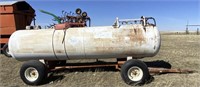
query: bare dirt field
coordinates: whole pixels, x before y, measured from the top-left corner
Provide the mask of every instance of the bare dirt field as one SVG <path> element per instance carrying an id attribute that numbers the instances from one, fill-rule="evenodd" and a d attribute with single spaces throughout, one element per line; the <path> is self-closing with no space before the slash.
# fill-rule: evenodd
<path id="1" fill-rule="evenodd" d="M 195 70 L 198 72 L 188 74 L 184 74 L 172 73 L 157 75 L 153 75 L 154 80 L 151 82 L 140 87 L 199 87 L 200 85 L 200 35 L 162 35 L 162 43 L 161 48 L 159 52 L 155 57 L 142 59 L 144 61 L 150 62 L 153 61 L 161 60 L 167 62 L 174 68 L 189 69 Z M 115 70 L 111 68 L 97 68 L 97 69 L 65 70 L 60 71 L 52 73 L 50 77 L 48 78 L 44 84 L 40 85 L 42 87 L 131 87 L 133 86 L 126 85 L 123 81 L 120 76 L 120 71 Z M 14 59 L 5 57 L 5 56 L 1 54 L 0 57 L 0 87 L 26 87 L 29 85 L 24 84 L 22 80 L 20 79 L 19 72 L 20 68 L 23 63 Z"/>

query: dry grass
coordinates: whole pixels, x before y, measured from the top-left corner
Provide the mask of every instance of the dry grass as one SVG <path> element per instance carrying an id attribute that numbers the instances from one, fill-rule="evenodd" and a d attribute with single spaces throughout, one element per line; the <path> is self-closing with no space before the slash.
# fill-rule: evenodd
<path id="1" fill-rule="evenodd" d="M 151 61 L 162 60 L 169 62 L 172 66 L 173 68 L 177 68 L 192 69 L 198 71 L 198 72 L 190 74 L 171 74 L 153 75 L 154 79 L 151 83 L 143 85 L 142 87 L 199 87 L 200 85 L 200 35 L 162 35 L 162 45 L 158 55 L 152 58 L 146 58 L 141 60 L 147 61 Z M 53 77 L 49 78 L 45 84 L 41 85 L 41 87 L 132 87 L 130 86 L 125 84 L 122 80 L 120 76 L 120 72 L 118 71 L 106 69 L 89 69 L 85 70 L 66 70 L 59 72 L 52 73 Z M 10 59 L 2 55 L 0 55 L 0 86 L 5 87 L 9 86 L 16 87 L 27 86 L 22 81 L 19 76 L 19 70 L 21 66 L 22 62 L 17 61 L 14 59 Z"/>
<path id="2" fill-rule="evenodd" d="M 162 35 L 200 35 L 199 33 L 196 32 L 198 31 L 190 31 L 188 32 L 190 33 L 186 34 L 186 31 L 162 31 L 160 32 Z"/>

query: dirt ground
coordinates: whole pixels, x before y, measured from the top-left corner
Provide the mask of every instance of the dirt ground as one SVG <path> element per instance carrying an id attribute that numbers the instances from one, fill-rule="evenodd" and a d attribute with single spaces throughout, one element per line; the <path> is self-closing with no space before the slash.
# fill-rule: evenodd
<path id="1" fill-rule="evenodd" d="M 200 85 L 200 35 L 162 35 L 162 43 L 161 48 L 159 52 L 155 57 L 141 59 L 144 61 L 150 62 L 155 61 L 163 61 L 169 63 L 173 68 L 190 69 L 195 70 L 198 72 L 188 74 L 184 74 L 172 73 L 157 75 L 153 75 L 153 81 L 149 83 L 142 86 L 140 87 L 199 87 Z M 120 71 L 115 70 L 111 68 L 97 68 L 97 69 L 65 70 L 59 71 L 52 73 L 50 77 L 48 78 L 44 84 L 40 85 L 40 87 L 132 87 L 130 86 L 125 84 L 121 78 L 120 75 Z M 20 79 L 19 72 L 20 68 L 23 63 L 14 59 L 5 57 L 5 56 L 1 54 L 0 57 L 0 87 L 26 87 L 29 85 L 24 84 L 22 80 Z"/>

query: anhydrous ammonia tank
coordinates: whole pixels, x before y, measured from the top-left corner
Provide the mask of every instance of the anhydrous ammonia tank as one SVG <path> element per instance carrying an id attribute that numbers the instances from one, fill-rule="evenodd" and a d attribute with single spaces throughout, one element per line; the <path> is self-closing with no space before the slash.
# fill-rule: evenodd
<path id="1" fill-rule="evenodd" d="M 72 28 L 65 29 L 61 30 L 51 29 L 27 30 L 20 30 L 13 33 L 9 40 L 9 50 L 12 57 L 18 60 L 35 60 L 39 59 L 52 60 L 62 60 L 75 59 L 96 58 L 94 59 L 101 58 L 125 58 L 131 55 L 133 58 L 137 58 L 150 57 L 156 55 L 159 50 L 160 46 L 160 35 L 155 24 L 149 24 L 147 18 L 142 18 L 138 21 L 141 22 L 137 24 L 127 23 L 133 20 L 130 20 L 116 21 L 115 25 L 111 26 L 92 27 Z"/>

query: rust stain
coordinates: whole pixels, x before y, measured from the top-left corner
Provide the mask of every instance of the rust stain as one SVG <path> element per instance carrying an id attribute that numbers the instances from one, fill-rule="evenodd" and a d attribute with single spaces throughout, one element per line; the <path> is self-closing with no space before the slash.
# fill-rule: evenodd
<path id="1" fill-rule="evenodd" d="M 55 54 L 56 53 L 66 53 L 60 50 L 56 50 Z"/>
<path id="2" fill-rule="evenodd" d="M 120 48 L 121 49 L 120 47 L 123 47 L 122 50 L 126 44 L 128 46 L 125 51 L 120 51 L 119 49 L 119 53 L 125 55 L 135 55 L 138 53 L 136 52 L 133 53 L 133 49 L 136 49 L 136 51 L 138 47 L 139 46 L 134 44 L 138 43 L 140 47 L 143 43 L 144 45 L 146 41 L 145 39 L 145 35 L 144 30 L 141 29 L 143 28 L 131 28 L 129 29 L 124 29 L 121 31 L 113 31 L 113 35 L 112 39 L 106 38 L 95 38 L 88 40 L 92 42 L 94 42 L 89 46 L 91 46 L 95 47 L 91 50 L 93 51 L 92 53 L 96 54 L 97 52 L 97 54 L 101 53 L 102 54 L 107 54 L 109 53 L 114 54 L 112 53 L 117 51 L 116 50 Z M 131 39 L 126 40 L 125 37 L 129 38 Z M 138 50 L 140 50 L 139 48 Z M 89 51 L 89 48 L 88 49 Z"/>
<path id="3" fill-rule="evenodd" d="M 143 30 L 139 28 L 134 28 L 136 29 L 129 29 L 131 30 L 130 33 L 129 38 L 130 36 L 130 42 L 133 43 L 139 43 L 140 46 L 146 42 L 145 38 L 145 34 Z"/>

